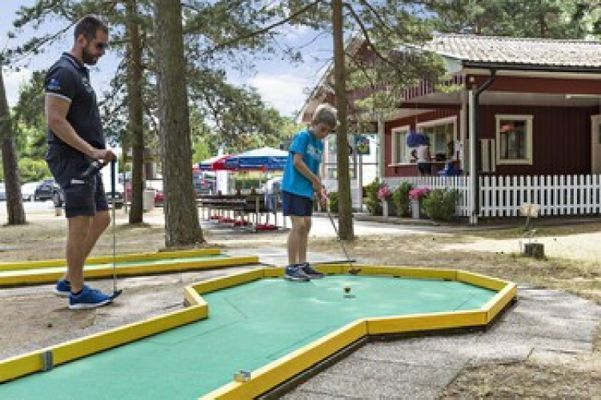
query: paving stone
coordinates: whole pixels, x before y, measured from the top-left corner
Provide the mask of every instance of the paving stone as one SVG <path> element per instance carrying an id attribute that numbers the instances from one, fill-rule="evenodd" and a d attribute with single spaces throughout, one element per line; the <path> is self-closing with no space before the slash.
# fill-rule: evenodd
<path id="1" fill-rule="evenodd" d="M 391 362 L 397 362 L 409 365 L 420 366 L 445 365 L 454 365 L 458 363 L 463 363 L 468 360 L 456 349 L 460 346 L 449 344 L 448 350 L 441 350 L 442 344 L 438 348 L 430 347 L 420 342 L 407 345 L 401 340 L 397 342 L 379 343 L 372 343 L 367 345 L 360 349 L 361 353 L 351 355 L 357 357 L 376 361 Z"/>
<path id="2" fill-rule="evenodd" d="M 444 387 L 466 366 L 529 360 L 544 362 L 566 362 L 585 353 L 592 353 L 592 341 L 601 317 L 601 307 L 590 301 L 565 293 L 552 290 L 532 288 L 522 288 L 518 303 L 502 315 L 490 328 L 485 331 L 450 335 L 436 335 L 370 343 L 362 347 L 348 357 L 298 387 L 290 396 L 306 396 L 302 397 L 282 397 L 286 399 L 405 399 L 436 399 Z"/>
<path id="3" fill-rule="evenodd" d="M 290 400 L 311 400 L 317 398 L 321 400 L 350 400 L 361 399 L 361 397 L 345 396 L 338 396 L 322 393 L 308 391 L 297 389 L 285 395 L 285 399 Z"/>
<path id="4" fill-rule="evenodd" d="M 358 376 L 371 379 L 382 380 L 385 382 L 408 382 L 414 384 L 427 386 L 435 382 L 435 386 L 443 388 L 454 378 L 461 368 L 461 364 L 457 363 L 454 368 L 448 364 L 428 367 L 416 365 L 409 363 L 391 362 L 387 362 L 379 360 L 365 359 L 358 357 L 350 357 L 336 364 L 327 370 L 328 373 L 343 375 Z"/>
<path id="5" fill-rule="evenodd" d="M 395 382 L 368 378 L 361 376 L 342 375 L 323 372 L 302 385 L 298 388 L 302 391 L 321 393 L 330 396 L 347 396 L 352 398 L 371 399 L 405 399 L 409 400 L 422 399 L 431 399 L 435 398 L 438 392 L 437 388 L 417 386 L 408 382 Z"/>

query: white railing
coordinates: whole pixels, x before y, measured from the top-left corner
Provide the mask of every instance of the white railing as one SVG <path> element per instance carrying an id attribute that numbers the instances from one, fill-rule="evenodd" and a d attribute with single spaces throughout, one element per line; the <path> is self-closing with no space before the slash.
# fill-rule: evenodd
<path id="1" fill-rule="evenodd" d="M 452 176 L 448 177 L 440 176 L 433 176 L 417 177 L 401 177 L 385 178 L 385 181 L 392 190 L 400 185 L 404 181 L 410 182 L 415 188 L 441 189 L 458 190 L 458 203 L 456 209 L 456 215 L 466 217 L 471 214 L 471 199 L 469 195 L 470 191 L 470 178 L 466 176 Z"/>
<path id="2" fill-rule="evenodd" d="M 548 175 L 546 176 L 490 176 L 480 177 L 480 201 L 481 207 L 480 216 L 487 217 L 519 216 L 519 208 L 522 203 L 540 204 L 540 216 L 563 215 L 587 215 L 600 213 L 601 208 L 600 203 L 601 195 L 601 175 Z"/>
<path id="3" fill-rule="evenodd" d="M 520 216 L 519 211 L 520 205 L 524 203 L 536 204 L 540 206 L 540 216 L 565 215 L 588 215 L 601 213 L 601 175 L 548 175 L 544 176 L 488 176 L 480 177 L 480 217 L 511 217 Z M 456 189 L 459 193 L 459 200 L 456 215 L 467 217 L 471 214 L 470 193 L 470 178 L 465 176 L 458 177 L 394 177 L 385 179 L 391 188 L 395 188 L 403 181 L 411 182 L 414 187 L 426 187 L 430 189 Z"/>

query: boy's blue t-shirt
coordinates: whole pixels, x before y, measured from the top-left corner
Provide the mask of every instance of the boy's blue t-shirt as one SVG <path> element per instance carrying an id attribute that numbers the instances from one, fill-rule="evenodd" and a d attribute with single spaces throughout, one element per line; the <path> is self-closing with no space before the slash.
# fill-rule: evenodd
<path id="1" fill-rule="evenodd" d="M 282 182 L 282 190 L 296 195 L 313 199 L 314 195 L 314 191 L 311 182 L 296 169 L 293 164 L 294 154 L 303 154 L 303 160 L 307 166 L 314 174 L 319 175 L 319 166 L 321 161 L 324 146 L 322 140 L 318 139 L 307 128 L 297 133 L 294 137 L 290 146 L 288 158 L 284 171 Z"/>

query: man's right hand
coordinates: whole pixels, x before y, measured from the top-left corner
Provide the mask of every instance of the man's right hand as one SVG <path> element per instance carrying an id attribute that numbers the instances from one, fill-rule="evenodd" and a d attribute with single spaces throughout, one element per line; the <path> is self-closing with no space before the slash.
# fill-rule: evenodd
<path id="1" fill-rule="evenodd" d="M 91 155 L 90 155 L 92 159 L 97 160 L 101 160 L 106 164 L 116 159 L 117 158 L 115 154 L 109 149 L 94 149 Z"/>

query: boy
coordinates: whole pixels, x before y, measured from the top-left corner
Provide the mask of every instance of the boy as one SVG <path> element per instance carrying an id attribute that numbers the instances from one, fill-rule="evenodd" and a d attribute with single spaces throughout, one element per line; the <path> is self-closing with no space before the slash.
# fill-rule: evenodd
<path id="1" fill-rule="evenodd" d="M 291 218 L 292 226 L 288 240 L 288 265 L 285 271 L 285 278 L 290 280 L 303 281 L 324 277 L 321 273 L 312 268 L 306 261 L 308 235 L 311 227 L 311 218 L 315 195 L 323 205 L 327 199 L 318 174 L 324 146 L 322 140 L 337 126 L 337 110 L 331 106 L 325 104 L 317 107 L 308 128 L 301 131 L 295 135 L 291 144 L 282 182 L 283 214 Z"/>

